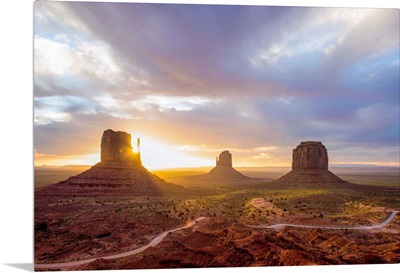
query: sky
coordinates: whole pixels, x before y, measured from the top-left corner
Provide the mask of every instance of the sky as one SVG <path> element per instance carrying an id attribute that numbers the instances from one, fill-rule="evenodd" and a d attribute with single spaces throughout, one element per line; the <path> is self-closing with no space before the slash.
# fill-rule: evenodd
<path id="1" fill-rule="evenodd" d="M 141 153 L 144 166 L 150 169 L 181 167 L 212 166 L 220 152 L 228 150 L 232 153 L 234 166 L 290 166 L 292 151 L 302 140 L 322 141 L 328 150 L 330 164 L 372 164 L 388 166 L 399 166 L 400 110 L 400 74 L 399 9 L 344 8 L 325 8 L 252 6 L 58 2 L 37 1 L 34 5 L 34 165 L 94 164 L 99 161 L 100 143 L 103 131 L 107 129 L 130 132 L 133 139 L 141 137 Z"/>

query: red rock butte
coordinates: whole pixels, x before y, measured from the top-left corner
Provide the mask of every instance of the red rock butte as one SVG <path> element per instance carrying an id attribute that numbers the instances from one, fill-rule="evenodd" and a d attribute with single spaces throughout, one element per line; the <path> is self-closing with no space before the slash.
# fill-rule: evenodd
<path id="1" fill-rule="evenodd" d="M 303 142 L 294 149 L 293 150 L 292 159 L 293 157 L 292 164 L 292 169 L 328 169 L 328 155 L 326 147 L 320 142 L 314 141 L 307 141 Z"/>
<path id="2" fill-rule="evenodd" d="M 118 160 L 123 158 L 127 156 L 131 156 L 133 153 L 133 149 L 131 145 L 131 135 L 125 132 L 119 131 L 115 132 L 109 128 L 108 130 L 104 131 L 101 142 L 101 161 L 109 161 Z M 140 154 L 139 157 L 140 159 Z"/>
<path id="3" fill-rule="evenodd" d="M 95 195 L 111 195 L 115 194 L 122 195 L 163 195 L 164 191 L 173 190 L 176 186 L 168 183 L 150 172 L 143 166 L 141 161 L 140 152 L 134 152 L 131 143 L 131 135 L 125 132 L 115 131 L 108 129 L 103 134 L 101 141 L 101 161 L 85 171 L 64 181 L 43 188 L 44 191 L 53 190 L 58 194 Z"/>
<path id="4" fill-rule="evenodd" d="M 250 178 L 246 176 L 245 176 L 238 171 L 233 168 L 232 165 L 232 154 L 228 151 L 226 150 L 221 153 L 216 159 L 216 167 L 215 167 L 207 174 L 198 176 L 198 179 L 199 178 L 203 180 L 224 181 L 231 181 L 246 180 Z"/>
<path id="5" fill-rule="evenodd" d="M 343 180 L 328 170 L 328 153 L 326 147 L 321 142 L 315 141 L 306 141 L 301 143 L 293 150 L 292 159 L 292 170 L 288 173 L 275 181 L 282 185 L 292 186 L 297 185 L 307 185 L 311 186 L 326 185 L 346 185 L 351 183 Z"/>
<path id="6" fill-rule="evenodd" d="M 223 151 L 216 159 L 216 167 L 225 167 L 232 168 L 232 154 L 228 151 Z"/>

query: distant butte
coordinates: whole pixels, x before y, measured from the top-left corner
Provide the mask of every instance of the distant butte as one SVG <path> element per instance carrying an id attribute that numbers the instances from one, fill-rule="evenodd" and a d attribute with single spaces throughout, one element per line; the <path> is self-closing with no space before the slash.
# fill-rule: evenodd
<path id="1" fill-rule="evenodd" d="M 306 141 L 301 143 L 293 150 L 292 161 L 292 170 L 274 182 L 284 185 L 310 185 L 308 186 L 317 185 L 347 185 L 351 183 L 343 180 L 328 170 L 328 155 L 326 147 L 321 142 L 315 141 Z"/>
<path id="2" fill-rule="evenodd" d="M 229 180 L 232 181 L 242 180 L 246 180 L 250 178 L 249 177 L 245 176 L 238 171 L 233 168 L 232 165 L 232 154 L 228 151 L 226 150 L 221 153 L 216 159 L 216 167 L 215 167 L 207 174 L 198 176 L 203 180 L 204 180 L 227 181 Z"/>
<path id="3" fill-rule="evenodd" d="M 115 131 L 108 129 L 103 134 L 101 141 L 101 161 L 85 171 L 64 181 L 58 183 L 44 188 L 43 190 L 56 190 L 57 194 L 99 195 L 111 195 L 115 194 L 122 195 L 162 195 L 164 190 L 172 189 L 176 187 L 148 171 L 142 164 L 140 154 L 140 152 L 134 152 L 131 143 L 131 135 L 125 132 Z"/>

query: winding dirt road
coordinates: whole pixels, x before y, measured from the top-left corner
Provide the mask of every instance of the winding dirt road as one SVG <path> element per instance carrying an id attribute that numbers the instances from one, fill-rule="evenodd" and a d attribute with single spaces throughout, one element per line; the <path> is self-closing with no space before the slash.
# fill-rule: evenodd
<path id="1" fill-rule="evenodd" d="M 142 252 L 151 247 L 155 246 L 161 242 L 168 234 L 182 229 L 191 227 L 200 221 L 206 219 L 206 217 L 200 217 L 195 220 L 185 225 L 185 226 L 169 230 L 166 231 L 157 236 L 146 245 L 137 249 L 113 255 L 92 258 L 83 260 L 60 263 L 42 264 L 35 264 L 35 269 L 66 269 L 77 266 L 90 263 L 98 259 L 113 259 L 118 258 L 125 257 Z M 338 227 L 331 227 L 317 226 L 305 225 L 287 224 L 283 223 L 272 225 L 260 225 L 256 226 L 252 225 L 245 225 L 253 228 L 260 228 L 271 229 L 285 227 L 315 228 L 329 229 L 336 230 L 346 229 L 353 230 L 370 230 L 383 228 L 391 222 L 399 211 L 393 211 L 389 217 L 384 221 L 380 224 L 369 226 Z"/>
<path id="2" fill-rule="evenodd" d="M 345 229 L 352 230 L 367 230 L 380 229 L 387 225 L 392 221 L 395 216 L 399 211 L 393 211 L 391 215 L 384 221 L 380 224 L 375 225 L 371 226 L 363 226 L 343 227 L 332 227 L 320 226 L 304 225 L 292 224 L 282 223 L 273 225 L 269 225 L 263 224 L 255 226 L 253 225 L 246 225 L 246 226 L 254 228 L 275 229 L 275 228 L 288 227 L 312 228 L 330 229 L 335 230 L 341 230 Z"/>
<path id="3" fill-rule="evenodd" d="M 59 263 L 43 264 L 39 264 L 35 263 L 35 269 L 66 269 L 77 266 L 93 262 L 97 259 L 113 259 L 118 258 L 125 257 L 145 251 L 147 248 L 155 246 L 161 242 L 168 234 L 182 229 L 191 227 L 200 221 L 206 219 L 206 217 L 200 217 L 195 220 L 189 223 L 182 227 L 177 228 L 165 231 L 151 240 L 150 243 L 140 248 L 125 252 L 113 255 L 92 258 L 83 260 L 67 262 Z"/>

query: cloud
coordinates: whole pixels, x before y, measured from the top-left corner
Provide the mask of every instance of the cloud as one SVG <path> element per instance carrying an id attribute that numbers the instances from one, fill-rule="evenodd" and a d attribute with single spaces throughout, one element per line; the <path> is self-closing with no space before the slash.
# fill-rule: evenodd
<path id="1" fill-rule="evenodd" d="M 158 136 L 175 147 L 192 147 L 184 151 L 194 155 L 210 157 L 219 149 L 232 149 L 243 162 L 290 162 L 290 151 L 302 140 L 320 140 L 339 151 L 352 150 L 351 155 L 354 159 L 361 160 L 353 147 L 381 146 L 386 152 L 399 146 L 399 37 L 398 11 L 387 9 L 361 9 L 186 5 L 64 2 L 35 3 L 35 146 L 40 153 L 59 155 L 95 153 L 98 148 L 95 138 L 108 128 L 130 131 L 145 135 Z M 393 154 L 387 152 L 389 161 L 395 161 Z M 365 155 L 372 159 L 374 151 L 371 151 Z M 277 150 L 259 150 L 270 146 Z"/>
<path id="2" fill-rule="evenodd" d="M 340 35 L 336 40 L 336 44 L 327 58 L 325 68 L 329 72 L 335 73 L 335 71 L 340 71 L 358 61 L 373 57 L 379 56 L 385 54 L 389 51 L 398 49 L 399 45 L 399 38 L 398 34 L 399 26 L 399 21 L 398 10 L 384 9 L 375 9 L 374 11 L 347 30 Z"/>
<path id="3" fill-rule="evenodd" d="M 196 10 L 186 5 L 166 5 L 160 10 L 157 5 L 147 4 L 128 5 L 124 4 L 116 4 L 111 7 L 105 3 L 94 6 L 80 3 L 72 3 L 69 7 L 90 26 L 97 39 L 104 41 L 111 46 L 118 55 L 120 68 L 133 75 L 137 74 L 134 67 L 140 67 L 140 73 L 141 79 L 149 83 L 151 91 L 171 95 L 189 95 L 201 93 L 209 95 L 237 92 L 240 88 L 245 88 L 249 91 L 259 91 L 274 85 L 263 81 L 255 82 L 255 78 L 250 78 L 251 82 L 239 77 L 234 77 L 233 73 L 240 73 L 246 61 L 245 50 L 246 42 L 253 32 L 249 28 L 255 25 L 255 20 L 251 15 L 264 15 L 258 20 L 264 24 L 283 12 L 279 9 L 272 10 L 266 9 L 264 14 L 254 7 L 244 8 L 233 7 L 229 8 L 202 6 L 196 6 Z M 259 35 L 265 35 L 267 28 L 263 28 Z M 102 18 L 107 18 L 107 24 L 103 23 Z"/>
<path id="4" fill-rule="evenodd" d="M 38 153 L 45 154 L 59 155 L 63 156 L 72 155 L 78 155 L 95 154 L 100 151 L 100 146 L 101 136 L 104 130 L 111 128 L 121 128 L 120 130 L 130 131 L 134 126 L 125 125 L 124 120 L 100 113 L 92 114 L 77 112 L 70 116 L 70 120 L 68 122 L 60 122 L 54 121 L 50 123 L 40 124 L 36 124 L 34 128 L 34 146 Z"/>
<path id="5" fill-rule="evenodd" d="M 52 96 L 48 97 L 34 97 L 34 119 L 35 124 L 40 125 L 48 124 L 54 122 L 67 122 L 71 121 L 72 115 L 77 112 L 90 113 L 94 113 L 94 109 L 92 104 L 88 101 L 80 97 L 72 96 Z"/>
<path id="6" fill-rule="evenodd" d="M 65 88 L 70 90 L 79 91 L 83 93 L 87 90 L 94 89 L 94 87 L 109 88 L 118 84 L 122 81 L 122 78 L 120 70 L 112 58 L 110 50 L 107 46 L 98 42 L 82 42 L 81 48 L 73 48 L 65 42 L 59 42 L 41 37 L 35 36 L 35 61 L 34 65 L 35 77 L 35 84 L 42 88 L 42 90 L 49 90 L 50 88 L 46 87 L 46 78 L 50 75 L 58 80 L 59 84 Z"/>

